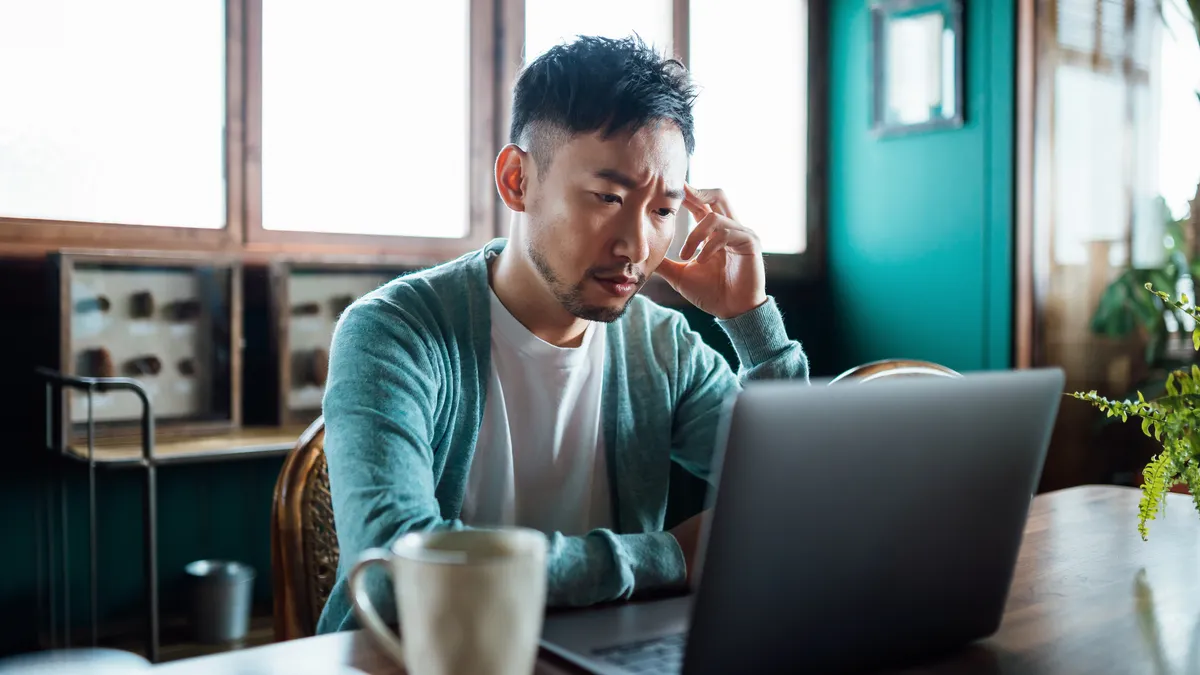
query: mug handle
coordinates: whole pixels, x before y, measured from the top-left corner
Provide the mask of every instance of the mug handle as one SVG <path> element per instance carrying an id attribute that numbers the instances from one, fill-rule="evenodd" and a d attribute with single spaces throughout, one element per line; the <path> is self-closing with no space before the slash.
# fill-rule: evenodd
<path id="1" fill-rule="evenodd" d="M 391 553 L 383 549 L 376 548 L 365 551 L 351 569 L 348 579 L 353 611 L 364 628 L 376 638 L 378 644 L 400 665 L 405 664 L 403 647 L 399 638 L 391 631 L 375 609 L 363 583 L 362 576 L 371 566 L 378 564 L 390 572 Z"/>

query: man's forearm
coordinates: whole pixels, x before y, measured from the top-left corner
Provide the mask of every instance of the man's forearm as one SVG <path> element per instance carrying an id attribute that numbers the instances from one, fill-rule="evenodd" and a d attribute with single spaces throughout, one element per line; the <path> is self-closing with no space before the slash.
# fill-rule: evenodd
<path id="1" fill-rule="evenodd" d="M 748 312 L 728 320 L 717 320 L 718 324 L 730 339 L 739 359 L 739 379 L 743 381 L 759 379 L 809 379 L 809 367 L 807 357 L 800 343 L 789 338 L 780 312 L 773 298 L 768 298 L 767 302 Z"/>

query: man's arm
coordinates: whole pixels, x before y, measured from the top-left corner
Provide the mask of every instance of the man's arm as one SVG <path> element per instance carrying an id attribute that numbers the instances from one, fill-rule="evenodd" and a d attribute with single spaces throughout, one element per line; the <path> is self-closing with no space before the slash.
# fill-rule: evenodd
<path id="1" fill-rule="evenodd" d="M 445 361 L 429 336 L 437 333 L 426 328 L 432 320 L 378 298 L 353 306 L 342 316 L 332 341 L 329 374 L 324 402 L 326 429 L 325 446 L 340 552 L 350 562 L 370 547 L 388 548 L 399 537 L 411 531 L 465 528 L 459 519 L 445 517 L 436 497 L 435 476 L 447 459 L 434 453 L 434 439 L 451 432 L 454 416 L 469 411 L 443 383 L 449 379 Z M 567 537 L 557 533 L 548 536 L 548 605 L 583 605 L 628 598 L 639 591 L 683 584 L 686 572 L 682 551 L 673 537 L 663 532 L 621 535 L 599 529 L 584 536 Z M 367 575 L 370 595 L 386 620 L 394 618 L 394 598 L 382 575 Z"/>
<path id="2" fill-rule="evenodd" d="M 711 482 L 711 473 L 718 424 L 726 401 L 748 381 L 790 378 L 809 382 L 808 360 L 800 342 L 788 339 L 781 315 L 773 299 L 769 297 L 762 305 L 739 316 L 717 322 L 733 344 L 739 363 L 737 375 L 731 370 L 724 359 L 680 318 L 676 326 L 679 360 L 681 393 L 676 406 L 673 436 L 673 458 L 695 475 Z"/>
<path id="3" fill-rule="evenodd" d="M 682 318 L 677 319 L 676 338 L 678 347 L 681 393 L 676 406 L 672 439 L 672 458 L 690 472 L 711 484 L 718 428 L 725 403 L 748 381 L 764 379 L 795 379 L 808 382 L 809 374 L 807 358 L 800 344 L 787 338 L 781 317 L 773 299 L 769 298 L 764 304 L 740 316 L 718 322 L 732 342 L 739 359 L 738 375 L 734 375 L 723 357 L 701 340 Z M 706 510 L 686 520 L 670 531 L 681 546 L 685 560 L 687 584 L 694 584 L 693 573 L 694 560 L 707 514 Z"/>

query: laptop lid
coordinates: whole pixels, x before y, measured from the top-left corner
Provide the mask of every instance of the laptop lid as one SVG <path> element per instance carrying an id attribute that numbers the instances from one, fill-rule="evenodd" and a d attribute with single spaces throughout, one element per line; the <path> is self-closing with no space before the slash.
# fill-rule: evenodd
<path id="1" fill-rule="evenodd" d="M 777 381 L 750 383 L 728 408 L 717 495 L 687 642 L 684 673 L 771 672 L 843 672 L 903 663 L 945 651 L 993 633 L 1000 623 L 1030 503 L 1039 481 L 1064 384 L 1060 369 L 974 373 L 961 378 L 899 378 L 866 384 L 846 383 L 828 387 Z"/>

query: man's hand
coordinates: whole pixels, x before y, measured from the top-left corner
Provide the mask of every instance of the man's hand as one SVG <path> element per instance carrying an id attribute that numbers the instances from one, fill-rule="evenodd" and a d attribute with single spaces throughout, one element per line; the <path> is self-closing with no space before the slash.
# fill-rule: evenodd
<path id="1" fill-rule="evenodd" d="M 723 193 L 719 190 L 697 190 L 685 184 L 683 203 L 697 221 L 696 227 L 689 235 L 680 252 L 684 263 L 664 258 L 657 271 L 680 295 L 700 309 L 720 319 L 729 319 L 754 309 L 766 301 L 764 264 L 759 239 L 752 231 L 738 223 Z M 699 247 L 701 252 L 693 258 Z"/>
<path id="2" fill-rule="evenodd" d="M 711 508 L 689 518 L 668 532 L 674 536 L 682 550 L 686 563 L 687 585 L 691 588 L 697 580 L 694 575 L 702 533 L 710 514 Z"/>

